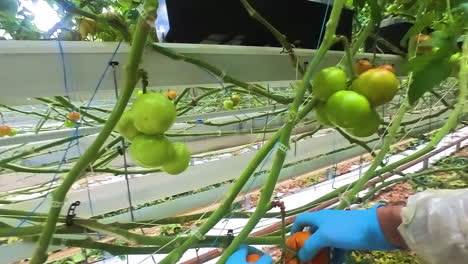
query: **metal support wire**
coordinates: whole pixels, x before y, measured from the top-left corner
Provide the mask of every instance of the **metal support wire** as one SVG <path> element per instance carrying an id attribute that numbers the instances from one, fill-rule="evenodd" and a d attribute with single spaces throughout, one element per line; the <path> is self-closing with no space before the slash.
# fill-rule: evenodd
<path id="1" fill-rule="evenodd" d="M 127 156 L 125 150 L 126 146 L 125 145 L 125 139 L 122 138 L 121 143 L 122 154 L 124 161 L 124 174 L 126 182 L 127 194 L 128 201 L 129 205 L 131 220 L 131 221 L 135 221 L 134 212 L 134 208 L 132 202 L 131 191 L 130 187 L 128 171 Z M 119 64 L 119 62 L 115 61 L 111 61 L 109 64 L 112 68 L 113 79 L 116 98 L 118 98 L 119 94 L 118 91 L 118 84 L 116 72 L 116 68 Z"/>

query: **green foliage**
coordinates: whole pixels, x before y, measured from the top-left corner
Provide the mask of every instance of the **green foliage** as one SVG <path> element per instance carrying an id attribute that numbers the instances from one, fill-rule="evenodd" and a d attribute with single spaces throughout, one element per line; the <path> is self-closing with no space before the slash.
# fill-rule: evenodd
<path id="1" fill-rule="evenodd" d="M 346 261 L 347 264 L 424 264 L 410 253 L 405 251 L 375 251 L 371 252 L 357 251 L 353 251 L 348 257 Z"/>
<path id="2" fill-rule="evenodd" d="M 457 35 L 454 30 L 448 29 L 445 31 L 436 31 L 431 34 L 431 40 L 427 43 L 420 45 L 429 45 L 433 47 L 432 51 L 426 54 L 414 58 L 409 61 L 407 65 L 408 71 L 412 71 L 414 73 L 412 82 L 409 87 L 408 96 L 410 104 L 414 104 L 424 93 L 430 90 L 448 77 L 452 70 L 449 60 L 451 56 L 457 52 L 456 41 Z"/>
<path id="3" fill-rule="evenodd" d="M 0 21 L 5 21 L 14 19 L 18 8 L 18 2 L 15 0 L 4 0 L 0 1 Z"/>
<path id="4" fill-rule="evenodd" d="M 455 172 L 451 173 L 447 172 L 448 173 L 440 173 L 426 176 L 426 177 L 411 181 L 413 188 L 422 191 L 428 189 L 462 189 L 468 187 L 468 174 L 465 172 Z M 445 158 L 437 162 L 435 166 L 439 168 L 459 166 L 457 167 L 464 167 L 468 168 L 468 158 L 461 156 L 456 155 L 452 155 Z"/>
<path id="5" fill-rule="evenodd" d="M 91 263 L 104 259 L 105 255 L 104 255 L 103 251 L 94 249 L 83 249 L 82 252 L 76 254 L 68 258 L 57 261 L 51 262 L 51 264 L 76 264 L 87 263 Z"/>

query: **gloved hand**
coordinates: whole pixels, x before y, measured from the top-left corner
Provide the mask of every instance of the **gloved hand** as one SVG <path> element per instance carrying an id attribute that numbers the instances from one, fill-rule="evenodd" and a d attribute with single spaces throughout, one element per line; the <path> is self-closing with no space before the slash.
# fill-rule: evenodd
<path id="1" fill-rule="evenodd" d="M 295 233 L 301 231 L 306 227 L 310 227 L 310 232 L 314 234 L 305 242 L 304 246 L 298 253 L 300 260 L 305 262 L 311 260 L 318 252 L 322 248 L 332 248 L 348 250 L 387 250 L 396 249 L 384 236 L 378 221 L 377 210 L 381 205 L 378 205 L 370 209 L 345 211 L 343 210 L 325 210 L 299 215 L 294 222 L 291 233 Z"/>
<path id="2" fill-rule="evenodd" d="M 272 262 L 272 258 L 268 255 L 264 254 L 259 250 L 253 247 L 250 247 L 246 245 L 241 245 L 238 250 L 231 255 L 228 259 L 226 263 L 227 264 L 246 264 L 248 263 L 246 259 L 248 254 L 255 254 L 262 255 L 262 257 L 255 263 L 260 264 L 271 264 Z"/>

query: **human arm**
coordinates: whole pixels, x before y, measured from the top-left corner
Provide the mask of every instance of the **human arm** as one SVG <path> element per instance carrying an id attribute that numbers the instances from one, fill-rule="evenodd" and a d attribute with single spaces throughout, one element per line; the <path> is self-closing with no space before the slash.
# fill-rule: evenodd
<path id="1" fill-rule="evenodd" d="M 398 248 L 403 249 L 407 248 L 406 243 L 401 235 L 398 230 L 398 228 L 402 222 L 402 218 L 401 214 L 404 207 L 403 205 L 388 205 L 386 206 L 382 206 L 377 209 L 377 216 L 379 223 L 379 225 L 385 238 L 386 238 L 388 242 Z"/>
<path id="2" fill-rule="evenodd" d="M 447 261 L 452 264 L 466 264 L 468 259 L 468 189 L 461 189 L 459 190 L 434 190 L 422 192 L 411 196 L 408 201 L 407 206 L 402 209 L 402 224 L 397 228 L 411 250 L 428 263 L 447 263 Z"/>
<path id="3" fill-rule="evenodd" d="M 320 248 L 327 247 L 349 250 L 373 250 L 402 249 L 409 248 L 428 263 L 443 263 L 450 258 L 450 263 L 457 264 L 465 263 L 468 258 L 468 189 L 450 190 L 427 191 L 411 196 L 406 206 L 398 205 L 378 206 L 370 209 L 346 211 L 336 210 L 323 210 L 318 212 L 305 214 L 298 216 L 292 229 L 292 233 L 299 231 L 306 227 L 311 227 L 311 232 L 315 232 L 299 252 L 299 256 L 303 261 L 312 259 Z"/>

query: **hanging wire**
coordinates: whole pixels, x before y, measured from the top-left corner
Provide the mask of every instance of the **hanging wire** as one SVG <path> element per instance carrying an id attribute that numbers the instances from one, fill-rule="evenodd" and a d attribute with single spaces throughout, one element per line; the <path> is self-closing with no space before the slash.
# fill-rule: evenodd
<path id="1" fill-rule="evenodd" d="M 125 152 L 126 147 L 126 143 L 124 138 L 122 138 L 121 143 L 121 151 L 123 152 L 119 153 L 123 156 L 124 164 L 124 173 L 126 184 L 127 197 L 129 205 L 131 220 L 133 222 L 135 221 L 134 212 L 134 207 L 132 203 L 131 189 L 130 187 L 128 171 L 128 167 L 126 151 Z M 116 99 L 117 98 L 119 97 L 118 86 L 117 76 L 116 71 L 116 66 L 119 64 L 115 62 L 111 62 L 110 64 L 112 68 L 113 81 Z"/>

